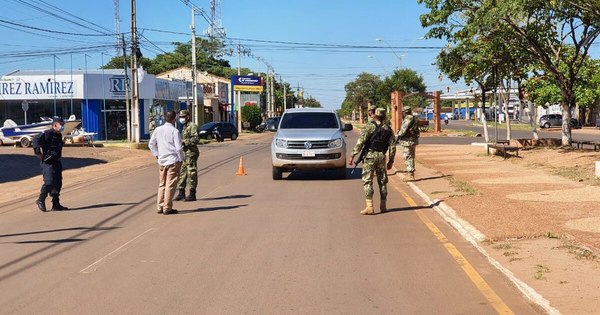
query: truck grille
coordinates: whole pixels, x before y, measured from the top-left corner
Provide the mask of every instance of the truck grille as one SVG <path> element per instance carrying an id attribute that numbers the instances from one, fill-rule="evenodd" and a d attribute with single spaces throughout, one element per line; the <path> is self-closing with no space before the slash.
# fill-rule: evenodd
<path id="1" fill-rule="evenodd" d="M 302 154 L 283 154 L 279 153 L 281 154 L 277 154 L 277 158 L 281 159 L 290 160 L 327 160 L 338 159 L 341 157 L 341 153 L 327 154 L 316 154 L 315 157 L 303 157 Z"/>
<path id="2" fill-rule="evenodd" d="M 315 141 L 288 141 L 288 148 L 291 149 L 321 149 L 328 148 L 329 142 L 328 140 L 319 140 Z M 305 147 L 306 143 L 310 143 L 310 148 Z"/>

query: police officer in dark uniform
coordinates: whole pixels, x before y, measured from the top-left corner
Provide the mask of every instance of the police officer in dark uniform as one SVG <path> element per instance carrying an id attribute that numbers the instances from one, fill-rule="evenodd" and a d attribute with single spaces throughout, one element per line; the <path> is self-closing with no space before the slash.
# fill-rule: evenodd
<path id="1" fill-rule="evenodd" d="M 52 198 L 52 211 L 68 210 L 68 208 L 61 205 L 59 198 L 62 185 L 62 166 L 61 159 L 63 144 L 62 132 L 64 129 L 64 122 L 62 118 L 54 117 L 53 120 L 52 129 L 47 130 L 34 138 L 33 145 L 34 153 L 41 161 L 41 166 L 43 178 L 43 183 L 39 197 L 36 203 L 40 211 L 47 212 L 45 200 L 49 193 Z"/>

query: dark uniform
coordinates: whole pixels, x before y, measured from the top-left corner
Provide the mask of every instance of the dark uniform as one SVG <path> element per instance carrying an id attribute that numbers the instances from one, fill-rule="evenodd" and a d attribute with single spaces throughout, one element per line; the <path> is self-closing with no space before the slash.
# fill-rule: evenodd
<path id="1" fill-rule="evenodd" d="M 65 210 L 69 209 L 60 204 L 59 198 L 62 185 L 62 173 L 63 167 L 61 162 L 63 143 L 63 138 L 61 133 L 53 129 L 45 131 L 33 139 L 33 148 L 36 155 L 42 155 L 41 167 L 43 178 L 43 183 L 39 197 L 36 203 L 41 211 L 46 211 L 45 200 L 48 194 L 52 197 L 52 210 Z M 53 124 L 57 122 L 64 124 L 63 120 L 59 118 L 53 118 Z"/>
<path id="2" fill-rule="evenodd" d="M 386 110 L 382 108 L 378 108 L 374 111 L 377 119 L 366 124 L 362 130 L 359 138 L 352 152 L 353 156 L 358 155 L 363 149 L 368 150 L 362 162 L 362 179 L 367 207 L 360 214 L 373 214 L 373 210 L 372 201 L 374 192 L 373 183 L 373 179 L 376 175 L 381 199 L 380 210 L 383 212 L 387 211 L 387 185 L 388 179 L 386 170 L 390 168 L 394 161 L 396 152 L 395 141 L 391 127 L 385 121 Z M 388 153 L 389 159 L 386 164 L 386 153 Z"/>

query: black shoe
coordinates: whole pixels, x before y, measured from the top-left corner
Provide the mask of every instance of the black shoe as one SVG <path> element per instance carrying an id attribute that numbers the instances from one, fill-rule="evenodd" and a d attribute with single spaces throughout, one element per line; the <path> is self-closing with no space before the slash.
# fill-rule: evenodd
<path id="1" fill-rule="evenodd" d="M 174 209 L 170 209 L 172 210 L 164 210 L 162 211 L 163 215 L 176 214 L 178 213 L 178 211 Z"/>
<path id="2" fill-rule="evenodd" d="M 185 193 L 185 189 L 179 189 L 179 194 L 172 200 L 176 201 L 180 201 L 185 199 L 186 198 Z"/>
<path id="3" fill-rule="evenodd" d="M 59 204 L 55 204 L 57 205 L 53 205 L 52 209 L 50 210 L 55 211 L 60 211 L 67 210 L 70 208 L 66 207 L 65 207 Z"/>
<path id="4" fill-rule="evenodd" d="M 189 192 L 191 193 L 187 196 L 186 196 L 184 201 L 188 202 L 189 201 L 196 201 L 196 196 L 195 192 Z"/>
<path id="5" fill-rule="evenodd" d="M 47 212 L 47 207 L 46 209 L 45 202 L 42 200 L 38 200 L 36 201 L 36 205 L 37 205 L 39 210 L 43 212 Z"/>

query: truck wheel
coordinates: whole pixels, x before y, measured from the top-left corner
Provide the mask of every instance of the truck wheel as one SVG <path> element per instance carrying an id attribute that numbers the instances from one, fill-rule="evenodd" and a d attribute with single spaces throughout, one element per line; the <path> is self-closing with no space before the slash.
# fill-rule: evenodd
<path id="1" fill-rule="evenodd" d="M 273 166 L 272 175 L 273 180 L 281 180 L 282 178 L 282 173 L 283 173 L 281 168 Z"/>
<path id="2" fill-rule="evenodd" d="M 546 129 L 550 127 L 550 125 L 547 121 L 545 124 L 544 122 L 543 128 L 547 128 Z"/>
<path id="3" fill-rule="evenodd" d="M 31 142 L 28 137 L 22 137 L 19 142 L 20 142 L 21 147 L 22 147 L 26 148 L 30 146 Z"/>
<path id="4" fill-rule="evenodd" d="M 234 133 L 231 135 L 231 140 L 234 141 L 238 138 L 238 135 Z"/>

